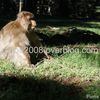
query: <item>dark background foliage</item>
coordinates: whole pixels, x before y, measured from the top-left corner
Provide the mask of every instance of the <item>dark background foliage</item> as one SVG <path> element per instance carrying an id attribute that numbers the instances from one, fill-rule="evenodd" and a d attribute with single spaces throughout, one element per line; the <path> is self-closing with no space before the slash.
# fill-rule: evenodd
<path id="1" fill-rule="evenodd" d="M 40 18 L 40 17 L 44 18 L 42 17 L 51 18 L 70 18 L 74 19 L 79 18 L 77 19 L 84 18 L 99 18 L 100 14 L 100 0 L 21 0 L 23 1 L 23 5 L 22 10 L 25 10 L 33 12 L 35 15 L 35 16 Z M 14 15 L 17 13 L 18 13 L 19 4 L 19 0 L 0 0 L 0 12 L 3 16 L 4 15 L 8 16 L 8 13 Z"/>

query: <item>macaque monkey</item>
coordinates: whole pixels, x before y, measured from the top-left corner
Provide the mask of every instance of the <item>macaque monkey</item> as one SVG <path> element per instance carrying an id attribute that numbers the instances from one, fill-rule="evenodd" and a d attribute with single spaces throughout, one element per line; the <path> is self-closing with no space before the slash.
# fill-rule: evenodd
<path id="1" fill-rule="evenodd" d="M 33 15 L 33 14 L 29 12 L 25 11 L 21 11 L 23 12 L 18 13 L 16 20 L 10 22 L 1 29 L 0 34 L 0 59 L 5 59 L 9 60 L 15 64 L 17 66 L 22 66 L 27 65 L 29 66 L 31 64 L 30 55 L 28 51 L 26 50 L 30 45 L 30 41 L 28 37 L 27 38 L 27 33 L 28 35 L 30 30 L 35 28 L 36 24 L 36 23 L 33 19 L 32 21 Z"/>
<path id="2" fill-rule="evenodd" d="M 39 47 L 43 48 L 41 42 L 40 42 L 38 37 L 32 30 L 35 28 L 36 24 L 36 23 L 33 19 L 32 21 L 33 15 L 33 14 L 29 12 L 25 11 L 21 11 L 23 12 L 18 13 L 16 20 L 10 22 L 1 29 L 0 34 L 0 59 L 5 59 L 9 60 L 15 64 L 17 66 L 25 66 L 25 65 L 29 66 L 35 62 L 33 61 L 37 59 L 34 56 L 34 54 L 29 52 L 28 49 L 29 47 L 33 47 L 34 49 L 34 47 L 41 48 Z M 50 58 L 49 57 L 44 49 L 43 52 L 39 54 L 38 52 L 38 54 L 40 59 L 44 57 L 46 58 Z"/>
<path id="3" fill-rule="evenodd" d="M 32 46 L 33 50 L 34 48 L 34 53 L 32 52 L 31 54 L 30 52 L 31 58 L 32 63 L 37 63 L 39 61 L 43 60 L 43 58 L 50 59 L 50 57 L 47 53 L 47 52 L 43 47 L 39 37 L 38 36 L 34 31 L 35 30 L 31 30 L 29 33 L 28 35 L 27 33 L 27 36 L 30 41 L 30 46 L 31 44 L 30 50 Z"/>

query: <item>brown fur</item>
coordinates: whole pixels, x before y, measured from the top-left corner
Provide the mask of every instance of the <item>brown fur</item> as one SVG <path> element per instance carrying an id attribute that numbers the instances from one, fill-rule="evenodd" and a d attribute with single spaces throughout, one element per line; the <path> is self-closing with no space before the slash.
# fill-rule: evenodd
<path id="1" fill-rule="evenodd" d="M 3 27 L 0 32 L 0 58 L 3 59 L 7 59 L 13 62 L 15 65 L 20 66 L 29 65 L 31 64 L 30 60 L 30 56 L 28 52 L 24 49 L 27 48 L 29 45 L 30 47 L 30 42 L 26 35 L 26 33 L 27 35 L 30 29 L 35 27 L 36 25 L 36 24 L 34 20 L 32 21 L 29 19 L 33 17 L 33 14 L 29 12 L 23 11 L 24 12 L 20 12 L 17 16 L 17 19 L 14 21 L 12 21 Z M 34 23 L 35 25 L 33 25 L 33 21 Z"/>

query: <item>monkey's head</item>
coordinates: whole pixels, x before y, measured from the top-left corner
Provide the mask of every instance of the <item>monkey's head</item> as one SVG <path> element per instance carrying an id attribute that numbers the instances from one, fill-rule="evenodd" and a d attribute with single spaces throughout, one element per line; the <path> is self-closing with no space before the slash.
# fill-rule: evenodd
<path id="1" fill-rule="evenodd" d="M 30 30 L 35 28 L 36 24 L 35 20 L 32 20 L 34 16 L 32 13 L 25 11 L 23 11 L 17 14 L 17 19 L 21 25 L 25 30 Z"/>

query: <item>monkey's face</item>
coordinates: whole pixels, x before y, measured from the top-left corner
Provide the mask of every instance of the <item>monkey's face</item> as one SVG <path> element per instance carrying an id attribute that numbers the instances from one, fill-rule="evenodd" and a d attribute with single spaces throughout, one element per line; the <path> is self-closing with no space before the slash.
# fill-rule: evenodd
<path id="1" fill-rule="evenodd" d="M 27 31 L 28 31 L 35 28 L 36 24 L 35 20 L 31 20 L 33 19 L 33 14 L 29 12 L 23 11 L 19 13 L 17 18 L 19 21 L 22 27 Z"/>
<path id="2" fill-rule="evenodd" d="M 31 20 L 31 29 L 34 29 L 36 26 L 36 21 L 35 20 Z"/>

